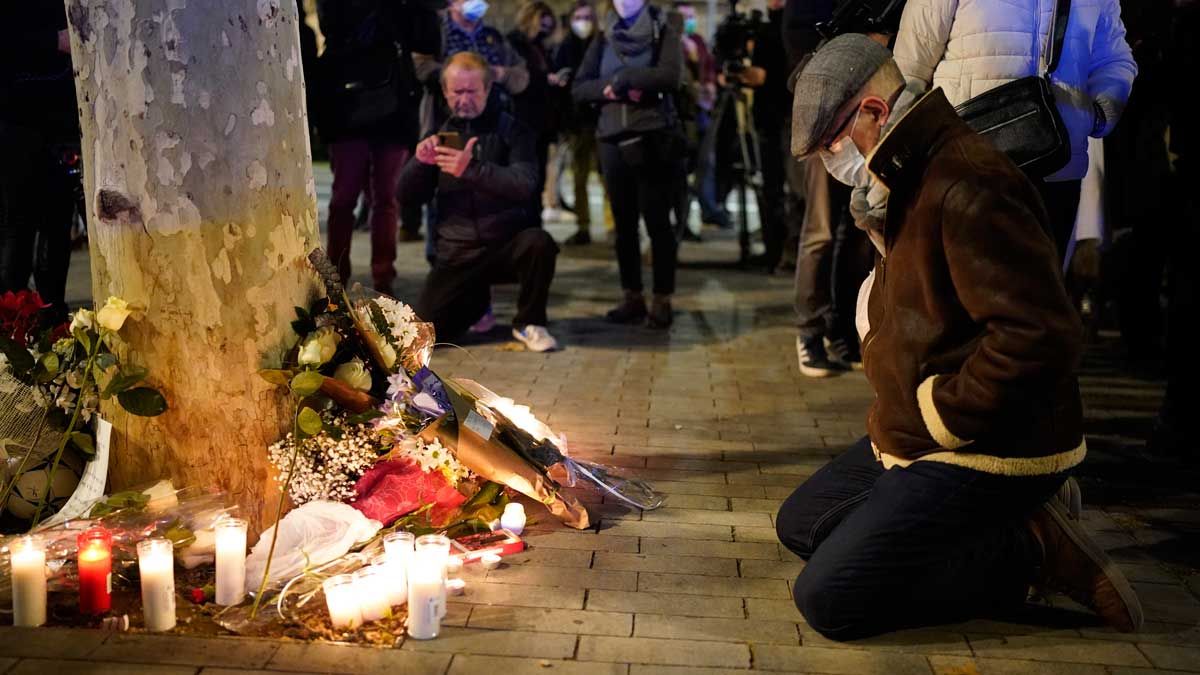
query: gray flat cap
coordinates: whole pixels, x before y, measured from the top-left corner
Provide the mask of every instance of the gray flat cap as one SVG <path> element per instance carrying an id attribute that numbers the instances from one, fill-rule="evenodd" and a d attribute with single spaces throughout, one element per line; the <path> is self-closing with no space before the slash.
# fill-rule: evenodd
<path id="1" fill-rule="evenodd" d="M 794 156 L 801 158 L 817 150 L 817 144 L 830 130 L 838 110 L 859 92 L 880 67 L 892 58 L 890 50 L 863 34 L 850 33 L 841 35 L 829 41 L 815 53 L 792 83 L 793 94 L 791 151 Z"/>

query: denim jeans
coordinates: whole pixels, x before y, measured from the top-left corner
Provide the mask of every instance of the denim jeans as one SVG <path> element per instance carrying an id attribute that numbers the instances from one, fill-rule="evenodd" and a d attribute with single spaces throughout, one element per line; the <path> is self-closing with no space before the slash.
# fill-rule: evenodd
<path id="1" fill-rule="evenodd" d="M 1027 517 L 1058 490 L 1066 475 L 1023 477 L 996 476 L 930 460 L 884 471 L 865 437 L 810 477 L 783 504 L 775 521 L 780 542 L 808 562 L 793 586 L 795 603 L 811 627 L 829 639 L 850 640 L 902 629 L 999 615 L 1021 606 L 1040 559 L 1040 549 L 1026 526 Z"/>

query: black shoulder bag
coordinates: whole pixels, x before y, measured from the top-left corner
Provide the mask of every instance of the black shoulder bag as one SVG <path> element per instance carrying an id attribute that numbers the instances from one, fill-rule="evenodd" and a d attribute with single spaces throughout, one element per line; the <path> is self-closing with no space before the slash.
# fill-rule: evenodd
<path id="1" fill-rule="evenodd" d="M 1057 0 L 1051 38 L 1052 45 L 1048 60 L 1043 57 L 1043 67 L 1038 75 L 1021 78 L 992 89 L 957 106 L 956 111 L 973 130 L 988 139 L 1031 178 L 1041 179 L 1062 168 L 1070 159 L 1071 150 L 1065 126 L 1057 107 L 1049 76 L 1056 68 L 1060 59 L 1070 11 L 1070 0 Z"/>

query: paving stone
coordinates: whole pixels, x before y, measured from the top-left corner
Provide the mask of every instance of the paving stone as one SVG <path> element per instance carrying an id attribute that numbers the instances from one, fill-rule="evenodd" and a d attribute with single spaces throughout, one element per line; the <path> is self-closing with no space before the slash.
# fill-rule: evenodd
<path id="1" fill-rule="evenodd" d="M 680 573 L 722 576 L 738 576 L 737 560 L 728 558 L 653 555 L 621 553 L 597 552 L 594 559 L 593 568 L 598 569 L 628 570 L 635 571 Z"/>
<path id="2" fill-rule="evenodd" d="M 1200 625 L 1174 624 L 1151 622 L 1146 622 L 1137 633 L 1124 633 L 1118 632 L 1111 628 L 1102 626 L 1082 628 L 1079 632 L 1083 638 L 1143 643 L 1186 645 L 1200 645 Z"/>
<path id="3" fill-rule="evenodd" d="M 523 566 L 538 567 L 557 567 L 586 568 L 591 566 L 594 553 L 588 550 L 541 548 L 535 551 L 527 550 L 504 557 L 504 564 L 513 567 Z"/>
<path id="4" fill-rule="evenodd" d="M 643 538 L 641 542 L 641 553 L 653 555 L 688 556 L 754 559 L 779 560 L 781 555 L 776 545 L 764 543 L 744 542 L 695 541 L 683 539 L 663 539 Z"/>
<path id="5" fill-rule="evenodd" d="M 509 568 L 502 567 L 487 573 L 487 581 L 493 583 L 501 583 L 570 588 L 591 588 L 615 590 L 637 590 L 637 573 L 629 571 L 564 568 L 545 568 L 525 566 Z"/>
<path id="6" fill-rule="evenodd" d="M 1141 650 L 1150 660 L 1154 667 L 1186 671 L 1200 672 L 1200 647 L 1185 647 L 1181 646 L 1143 643 L 1138 645 Z"/>
<path id="7" fill-rule="evenodd" d="M 731 618 L 742 619 L 745 615 L 742 598 L 734 597 L 718 597 L 698 595 L 683 595 L 671 593 L 659 593 L 643 591 L 635 592 L 593 590 L 588 592 L 587 607 L 589 611 L 611 611 L 680 616 Z"/>
<path id="8" fill-rule="evenodd" d="M 468 625 L 473 628 L 519 630 L 523 631 L 622 636 L 631 636 L 633 625 L 633 615 L 629 613 L 595 611 L 518 608 L 490 606 L 479 606 L 472 612 Z"/>
<path id="9" fill-rule="evenodd" d="M 436 639 L 420 641 L 406 638 L 401 651 L 431 652 L 455 654 L 488 655 L 554 659 L 570 658 L 575 654 L 576 635 L 542 632 L 487 630 L 449 627 L 442 630 Z"/>
<path id="10" fill-rule="evenodd" d="M 743 619 L 687 617 L 637 613 L 634 624 L 634 637 L 645 637 L 740 642 L 756 642 L 786 644 L 800 644 L 796 624 L 792 622 Z"/>
<path id="11" fill-rule="evenodd" d="M 107 636 L 99 631 L 90 630 L 55 628 L 24 628 L 0 627 L 0 656 L 11 657 L 52 657 L 66 659 L 78 659 L 90 655 L 104 642 Z"/>
<path id="12" fill-rule="evenodd" d="M 647 638 L 625 638 L 590 636 L 579 637 L 578 659 L 582 661 L 601 661 L 624 662 L 635 664 L 658 664 L 667 665 L 735 667 L 748 668 L 750 664 L 750 650 L 746 645 L 688 640 L 670 640 Z"/>
<path id="13" fill-rule="evenodd" d="M 630 668 L 630 675 L 743 675 L 754 672 L 743 669 L 674 666 L 633 664 Z"/>
<path id="14" fill-rule="evenodd" d="M 4 673 L 15 664 L 17 663 L 18 659 L 16 658 L 0 657 L 0 673 Z"/>
<path id="15" fill-rule="evenodd" d="M 896 653 L 882 653 L 845 649 L 757 644 L 752 646 L 755 669 L 767 670 L 820 673 L 827 673 L 831 675 L 930 675 L 930 666 L 923 655 Z"/>
<path id="16" fill-rule="evenodd" d="M 780 541 L 774 526 L 755 527 L 738 526 L 734 528 L 734 540 L 740 542 L 756 542 L 771 543 Z"/>
<path id="17" fill-rule="evenodd" d="M 689 483 L 665 480 L 657 480 L 653 482 L 655 489 L 668 494 L 684 494 L 726 497 L 761 498 L 765 495 L 763 486 L 753 485 L 732 485 L 717 483 Z"/>
<path id="18" fill-rule="evenodd" d="M 901 652 L 931 655 L 948 655 L 968 657 L 972 655 L 972 651 L 964 635 L 938 628 L 922 628 L 897 631 L 869 638 L 844 642 L 833 641 L 821 635 L 805 622 L 800 621 L 798 627 L 801 637 L 801 643 L 805 646 L 850 649 L 863 649 L 872 651 Z"/>
<path id="19" fill-rule="evenodd" d="M 729 506 L 729 498 L 705 495 L 667 494 L 665 505 L 672 508 L 691 509 L 706 509 L 720 511 L 728 510 Z"/>
<path id="20" fill-rule="evenodd" d="M 677 538 L 695 541 L 711 540 L 718 541 L 732 541 L 732 529 L 725 525 L 685 524 L 662 522 L 650 522 L 644 521 L 609 521 L 601 524 L 600 533 L 607 535 L 664 538 Z"/>
<path id="21" fill-rule="evenodd" d="M 540 675 L 544 674 L 567 675 L 627 675 L 629 666 L 625 664 L 587 662 L 541 659 L 526 659 L 510 657 L 455 655 L 447 675 L 495 675 L 500 672 L 506 675 Z"/>
<path id="22" fill-rule="evenodd" d="M 730 498 L 731 507 L 734 512 L 753 512 L 765 514 L 776 514 L 782 504 L 782 499 L 758 499 Z"/>
<path id="23" fill-rule="evenodd" d="M 774 598 L 791 598 L 786 581 L 775 579 L 750 579 L 707 576 L 646 573 L 639 573 L 638 590 L 642 591 L 699 595 Z"/>
<path id="24" fill-rule="evenodd" d="M 601 535 L 593 533 L 561 532 L 546 533 L 525 537 L 527 544 L 531 547 L 538 547 L 595 551 L 638 552 L 638 541 L 636 537 Z"/>
<path id="25" fill-rule="evenodd" d="M 70 660 L 38 659 L 23 659 L 10 670 L 6 670 L 4 663 L 0 663 L 0 673 L 7 675 L 78 675 L 82 674 L 93 675 L 194 675 L 197 669 L 192 666 L 182 666 L 124 663 Z"/>
<path id="26" fill-rule="evenodd" d="M 460 603 L 564 609 L 582 609 L 585 591 L 581 589 L 480 582 L 468 583 L 462 596 L 456 596 L 455 601 Z"/>
<path id="27" fill-rule="evenodd" d="M 408 652 L 391 648 L 367 647 L 313 643 L 309 644 L 283 643 L 267 665 L 268 669 L 289 671 L 300 670 L 362 674 L 387 673 L 411 673 L 415 675 L 444 672 L 450 661 L 450 655 Z"/>
<path id="28" fill-rule="evenodd" d="M 117 634 L 110 637 L 90 654 L 90 658 L 95 660 L 136 663 L 158 663 L 203 666 L 217 666 L 239 668 L 262 668 L 274 654 L 280 645 L 279 641 L 233 638 L 209 639 L 168 635 L 136 634 Z"/>
<path id="29" fill-rule="evenodd" d="M 975 659 L 951 656 L 930 656 L 929 660 L 933 669 L 934 675 L 1106 675 L 1106 669 L 1102 666 L 1083 664 L 1059 663 L 1044 663 L 1024 660 L 994 659 L 981 658 Z"/>
<path id="30" fill-rule="evenodd" d="M 645 513 L 643 520 L 649 522 L 682 523 L 710 524 L 714 525 L 764 527 L 770 526 L 770 518 L 762 513 L 747 513 L 677 508 L 661 508 L 656 510 Z"/>
<path id="31" fill-rule="evenodd" d="M 728 482 L 732 485 L 776 486 L 796 488 L 805 480 L 803 476 L 784 474 L 740 473 L 729 473 Z"/>
<path id="32" fill-rule="evenodd" d="M 790 581 L 794 580 L 805 566 L 804 562 L 785 562 L 754 560 L 744 560 L 739 563 L 740 576 L 746 578 L 765 578 L 784 579 Z"/>
<path id="33" fill-rule="evenodd" d="M 1065 638 L 1053 638 L 1023 635 L 1006 637 L 969 637 L 970 644 L 977 657 L 1099 664 L 1106 665 L 1143 666 L 1151 665 L 1133 645 L 1127 643 Z"/>
<path id="34" fill-rule="evenodd" d="M 777 620 L 800 622 L 803 618 L 791 597 L 787 599 L 753 598 L 745 598 L 746 612 L 747 616 L 752 619 Z"/>

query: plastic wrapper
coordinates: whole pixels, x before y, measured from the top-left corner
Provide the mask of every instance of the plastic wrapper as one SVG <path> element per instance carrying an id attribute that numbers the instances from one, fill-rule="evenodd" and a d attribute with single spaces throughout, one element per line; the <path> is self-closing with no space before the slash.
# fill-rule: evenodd
<path id="1" fill-rule="evenodd" d="M 258 542 L 252 549 L 246 560 L 246 588 L 257 590 L 261 582 L 275 527 L 280 529 L 270 567 L 269 588 L 278 585 L 303 572 L 306 568 L 323 565 L 345 555 L 356 546 L 370 540 L 382 527 L 380 523 L 366 517 L 352 506 L 338 502 L 326 501 L 310 501 L 289 512 L 279 523 L 263 531 Z"/>
<path id="2" fill-rule="evenodd" d="M 88 518 L 71 520 L 33 532 L 45 542 L 49 589 L 53 591 L 69 590 L 78 587 L 76 559 L 78 534 L 98 524 L 112 533 L 113 574 L 117 576 L 137 563 L 136 544 L 146 538 L 166 537 L 174 543 L 177 559 L 186 566 L 212 562 L 214 552 L 212 528 L 217 520 L 233 513 L 237 508 L 228 506 L 225 494 L 219 491 L 194 488 L 177 489 L 168 481 L 160 481 L 151 485 L 111 494 L 92 508 Z M 11 570 L 7 545 L 20 534 L 0 539 L 0 607 L 9 605 L 11 594 Z"/>

